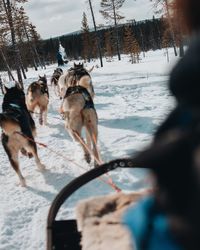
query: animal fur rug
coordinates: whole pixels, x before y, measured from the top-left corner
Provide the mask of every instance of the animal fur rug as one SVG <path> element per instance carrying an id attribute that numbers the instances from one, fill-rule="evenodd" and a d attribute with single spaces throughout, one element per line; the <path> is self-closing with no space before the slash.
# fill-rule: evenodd
<path id="1" fill-rule="evenodd" d="M 141 191 L 143 192 L 131 193 L 127 194 L 121 193 L 90 199 L 82 201 L 77 205 L 76 212 L 78 231 L 80 231 L 82 236 L 81 242 L 82 250 L 105 250 L 109 249 L 116 250 L 134 250 L 133 245 L 129 233 L 125 227 L 121 223 L 122 219 L 121 218 L 124 212 L 130 204 L 135 203 L 141 198 L 145 196 L 149 191 Z"/>

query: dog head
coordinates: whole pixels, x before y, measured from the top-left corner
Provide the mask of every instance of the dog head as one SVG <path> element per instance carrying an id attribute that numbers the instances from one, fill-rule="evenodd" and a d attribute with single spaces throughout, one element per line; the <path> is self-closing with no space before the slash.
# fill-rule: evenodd
<path id="1" fill-rule="evenodd" d="M 84 64 L 83 63 L 79 63 L 79 64 L 74 63 L 74 69 L 76 70 L 83 69 L 84 68 Z"/>
<path id="2" fill-rule="evenodd" d="M 16 83 L 14 87 L 9 88 L 5 87 L 5 92 L 2 106 L 3 110 L 6 110 L 10 104 L 18 105 L 19 106 L 23 108 L 26 107 L 25 100 L 25 96 L 24 91 L 20 88 L 19 84 Z"/>
<path id="3" fill-rule="evenodd" d="M 44 76 L 40 76 L 39 74 L 39 80 L 38 81 L 39 83 L 43 83 L 47 85 L 47 79 L 45 73 Z"/>
<path id="4" fill-rule="evenodd" d="M 57 73 L 63 74 L 63 70 L 61 68 L 57 68 L 54 72 L 59 72 Z"/>

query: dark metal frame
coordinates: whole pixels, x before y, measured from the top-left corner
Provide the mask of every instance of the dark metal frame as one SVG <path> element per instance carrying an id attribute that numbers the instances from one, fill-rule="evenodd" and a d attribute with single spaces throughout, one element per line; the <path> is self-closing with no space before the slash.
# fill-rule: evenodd
<path id="1" fill-rule="evenodd" d="M 76 191 L 81 187 L 89 182 L 102 175 L 108 172 L 118 168 L 133 168 L 134 166 L 132 159 L 118 159 L 120 160 L 115 160 L 108 163 L 102 165 L 89 171 L 78 177 L 72 181 L 62 189 L 54 200 L 50 208 L 47 221 L 47 250 L 59 249 L 60 250 L 65 249 L 72 250 L 76 250 L 81 249 L 78 242 L 75 241 L 80 241 L 80 235 L 77 231 L 76 226 L 76 221 L 71 220 L 63 221 L 56 221 L 56 216 L 62 204 Z M 57 247 L 56 245 L 60 239 L 64 237 L 62 230 L 66 231 L 70 244 L 66 243 L 65 247 L 61 246 Z M 77 246 L 72 247 L 74 243 Z"/>

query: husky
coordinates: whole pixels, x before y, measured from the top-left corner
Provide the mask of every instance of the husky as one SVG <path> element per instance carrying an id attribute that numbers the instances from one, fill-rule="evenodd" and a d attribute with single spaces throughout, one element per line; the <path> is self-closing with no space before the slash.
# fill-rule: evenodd
<path id="1" fill-rule="evenodd" d="M 72 83 L 67 83 L 71 86 L 75 85 L 79 85 L 87 89 L 90 94 L 93 100 L 94 98 L 94 90 L 91 77 L 90 74 L 91 71 L 93 70 L 94 66 L 90 69 L 88 70 L 84 68 L 84 64 L 83 63 L 75 64 L 74 62 L 74 67 L 70 70 L 72 71 L 71 74 L 73 75 L 74 79 L 75 80 L 70 82 Z"/>
<path id="2" fill-rule="evenodd" d="M 47 123 L 47 114 L 49 99 L 49 93 L 48 89 L 46 76 L 44 75 L 43 77 L 39 76 L 39 80 L 30 84 L 27 90 L 26 102 L 28 109 L 31 113 L 34 113 L 36 108 L 39 108 L 39 121 L 40 125 L 46 125 Z"/>
<path id="3" fill-rule="evenodd" d="M 100 158 L 97 147 L 98 128 L 97 130 L 98 119 L 96 111 L 93 103 L 94 91 L 93 86 L 91 89 L 91 83 L 89 74 L 82 66 L 78 65 L 80 67 L 72 69 L 68 71 L 67 79 L 67 88 L 61 107 L 61 112 L 65 120 L 65 127 L 73 139 L 79 143 L 82 138 L 82 131 L 85 127 L 86 135 L 86 141 L 87 147 L 91 150 L 92 145 L 92 150 L 95 157 L 95 165 L 99 165 Z M 83 144 L 81 143 L 84 153 L 85 160 L 89 163 L 91 162 L 91 158 L 90 154 Z M 91 96 L 90 91 L 93 91 Z M 86 78 L 81 80 L 84 76 Z M 80 84 L 82 82 L 83 86 Z M 78 74 L 75 73 L 78 71 Z M 88 88 L 84 87 L 87 86 Z"/>
<path id="4" fill-rule="evenodd" d="M 30 158 L 34 156 L 37 167 L 41 170 L 45 170 L 45 166 L 41 162 L 38 156 L 37 151 L 36 142 L 35 144 L 34 138 L 36 134 L 36 129 L 34 121 L 31 116 L 26 106 L 25 99 L 25 95 L 23 91 L 17 83 L 14 87 L 8 88 L 4 86 L 4 96 L 2 106 L 2 113 L 0 113 L 0 127 L 2 128 L 2 132 L 1 141 L 12 167 L 16 172 L 19 178 L 21 186 L 26 186 L 26 182 L 20 170 L 19 165 L 18 157 L 20 150 L 22 154 L 24 154 Z"/>
<path id="5" fill-rule="evenodd" d="M 55 88 L 54 89 L 55 94 L 59 94 L 58 83 L 58 81 L 61 75 L 63 74 L 63 70 L 60 68 L 56 68 L 58 69 L 55 69 L 53 74 L 51 78 L 51 86 Z"/>
<path id="6" fill-rule="evenodd" d="M 94 65 L 91 69 L 87 70 L 88 69 L 84 68 L 84 65 L 80 63 L 79 64 L 75 64 L 74 62 L 74 67 L 71 68 L 60 77 L 58 81 L 58 84 L 60 99 L 63 99 L 65 95 L 67 88 L 74 85 L 79 85 L 84 87 L 88 90 L 93 100 L 95 95 L 91 77 L 90 74 L 90 72 L 94 69 Z"/>

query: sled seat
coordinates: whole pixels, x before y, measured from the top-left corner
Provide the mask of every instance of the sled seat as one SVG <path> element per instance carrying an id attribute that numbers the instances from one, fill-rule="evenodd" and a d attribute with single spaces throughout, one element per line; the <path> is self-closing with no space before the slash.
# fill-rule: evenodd
<path id="1" fill-rule="evenodd" d="M 80 245 L 82 234 L 78 232 L 76 220 L 59 220 L 61 221 L 56 220 L 57 213 L 64 202 L 76 191 L 83 186 L 89 182 L 102 175 L 112 170 L 119 168 L 132 168 L 134 165 L 132 159 L 118 159 L 102 165 L 91 170 L 73 180 L 62 189 L 58 194 L 52 204 L 50 208 L 47 220 L 47 250 L 78 250 L 83 248 Z"/>

